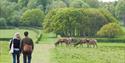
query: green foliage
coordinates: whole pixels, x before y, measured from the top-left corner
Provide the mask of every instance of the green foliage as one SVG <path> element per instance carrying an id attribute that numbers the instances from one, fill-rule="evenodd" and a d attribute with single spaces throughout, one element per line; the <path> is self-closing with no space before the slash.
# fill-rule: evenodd
<path id="1" fill-rule="evenodd" d="M 47 11 L 46 9 L 47 12 L 51 10 L 59 8 L 63 8 L 67 7 L 65 3 L 62 1 L 52 1 L 54 2 L 50 2 L 52 3 L 47 6 Z"/>
<path id="2" fill-rule="evenodd" d="M 27 5 L 29 1 L 30 0 L 18 0 L 18 3 L 22 8 L 27 6 Z"/>
<path id="3" fill-rule="evenodd" d="M 107 14 L 104 14 L 106 13 L 100 11 L 100 10 L 92 8 L 82 9 L 66 8 L 62 8 L 64 9 L 56 9 L 48 13 L 45 18 L 44 23 L 44 29 L 48 32 L 56 32 L 54 33 L 59 34 L 63 36 L 94 36 L 99 29 L 104 25 L 111 22 L 115 22 L 118 20 L 114 21 L 116 20 L 113 21 L 113 19 L 116 19 L 113 17 L 112 16 L 108 11 Z M 112 18 L 108 18 L 108 17 L 112 17 Z M 110 14 L 108 15 L 107 15 L 108 13 Z"/>
<path id="4" fill-rule="evenodd" d="M 115 18 L 113 16 L 108 10 L 101 8 L 98 10 L 105 16 L 107 20 L 112 22 L 115 21 L 113 22 L 117 22 L 119 21 Z"/>
<path id="5" fill-rule="evenodd" d="M 115 23 L 110 23 L 105 25 L 97 32 L 98 37 L 99 36 L 104 37 L 115 37 L 123 34 L 123 30 L 121 28 L 119 24 Z"/>
<path id="6" fill-rule="evenodd" d="M 70 3 L 70 7 L 79 8 L 86 8 L 90 7 L 88 4 L 81 0 L 76 0 L 74 1 L 73 1 Z"/>
<path id="7" fill-rule="evenodd" d="M 29 26 L 42 26 L 42 23 L 44 16 L 43 10 L 42 12 L 40 9 L 30 9 L 26 11 L 25 11 L 21 17 L 21 20 L 24 25 Z"/>
<path id="8" fill-rule="evenodd" d="M 98 8 L 100 3 L 99 2 L 98 0 L 82 0 L 85 2 L 91 7 L 94 8 Z"/>
<path id="9" fill-rule="evenodd" d="M 119 0 L 117 5 L 116 6 L 116 10 L 115 8 L 116 12 L 116 15 L 123 23 L 125 26 L 125 0 Z"/>
<path id="10" fill-rule="evenodd" d="M 6 18 L 0 18 L 0 28 L 6 28 L 7 27 L 7 23 L 5 19 Z"/>
<path id="11" fill-rule="evenodd" d="M 119 0 L 117 6 L 116 4 L 116 9 L 117 13 L 115 13 L 119 15 L 117 16 L 120 17 L 124 14 L 125 14 L 125 7 L 124 9 L 125 5 L 125 1 L 123 0 Z M 120 14 L 121 14 L 121 15 L 120 16 Z"/>
<path id="12" fill-rule="evenodd" d="M 45 14 L 46 12 L 47 5 L 52 1 L 50 0 L 37 0 L 37 4 L 40 5 L 42 5 L 42 8 L 44 12 Z"/>

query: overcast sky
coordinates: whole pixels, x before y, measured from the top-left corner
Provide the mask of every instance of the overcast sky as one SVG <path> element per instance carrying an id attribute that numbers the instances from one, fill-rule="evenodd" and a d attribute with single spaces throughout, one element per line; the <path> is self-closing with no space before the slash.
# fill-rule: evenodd
<path id="1" fill-rule="evenodd" d="M 117 1 L 119 0 L 100 0 L 98 1 L 108 2 Z"/>

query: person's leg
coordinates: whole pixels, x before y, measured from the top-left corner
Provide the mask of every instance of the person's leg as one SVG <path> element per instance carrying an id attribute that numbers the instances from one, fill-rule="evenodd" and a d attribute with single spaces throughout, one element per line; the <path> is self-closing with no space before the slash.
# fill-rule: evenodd
<path id="1" fill-rule="evenodd" d="M 26 63 L 27 59 L 25 54 L 23 54 L 23 63 Z"/>
<path id="2" fill-rule="evenodd" d="M 16 63 L 16 54 L 13 53 L 12 55 L 13 57 L 13 63 Z"/>
<path id="3" fill-rule="evenodd" d="M 20 53 L 18 53 L 17 56 L 17 63 L 20 63 Z"/>
<path id="4" fill-rule="evenodd" d="M 28 54 L 28 63 L 31 63 L 32 54 Z"/>

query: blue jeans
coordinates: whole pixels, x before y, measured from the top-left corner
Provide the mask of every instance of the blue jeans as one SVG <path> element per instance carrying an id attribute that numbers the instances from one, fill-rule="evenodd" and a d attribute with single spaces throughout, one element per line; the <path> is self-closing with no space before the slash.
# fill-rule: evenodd
<path id="1" fill-rule="evenodd" d="M 23 54 L 23 63 L 27 63 L 27 59 L 28 59 L 28 63 L 31 63 L 31 57 L 32 59 L 31 55 L 33 54 Z"/>
<path id="2" fill-rule="evenodd" d="M 16 52 L 15 52 L 13 54 L 12 52 L 13 62 L 14 63 L 20 63 L 20 53 Z"/>

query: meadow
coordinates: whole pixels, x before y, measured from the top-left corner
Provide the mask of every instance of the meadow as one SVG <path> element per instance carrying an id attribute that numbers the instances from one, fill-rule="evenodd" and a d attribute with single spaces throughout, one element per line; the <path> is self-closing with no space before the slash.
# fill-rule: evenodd
<path id="1" fill-rule="evenodd" d="M 35 44 L 35 52 L 33 54 L 33 58 L 32 62 L 35 63 L 125 63 L 125 43 L 120 43 L 114 42 L 116 43 L 106 42 L 102 42 L 104 43 L 98 42 L 98 48 L 86 48 L 86 45 L 85 45 L 82 47 L 78 46 L 80 47 L 76 47 L 70 46 L 72 47 L 66 47 L 65 45 L 56 47 L 52 47 L 54 46 L 54 41 L 55 43 L 58 38 L 54 38 L 57 36 L 55 34 L 51 33 L 46 33 L 42 32 L 43 35 L 42 36 L 41 41 L 40 39 L 39 44 Z M 21 37 L 23 37 L 23 32 L 25 31 L 29 31 L 30 33 L 30 37 L 35 41 L 37 38 L 39 34 L 39 33 L 36 32 L 32 30 L 24 29 L 4 29 L 0 30 L 0 38 L 12 38 L 14 33 L 16 32 L 20 32 L 21 33 Z M 9 41 L 0 41 L 0 63 L 10 63 L 12 60 L 11 54 L 8 53 L 9 49 Z"/>
<path id="2" fill-rule="evenodd" d="M 84 46 L 85 47 L 80 47 L 74 48 L 76 47 L 70 47 L 60 46 L 53 49 L 53 60 L 57 61 L 55 62 L 58 63 L 125 63 L 125 44 L 123 43 L 98 43 L 98 46 L 100 47 L 96 48 L 87 48 Z"/>

